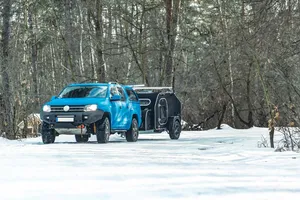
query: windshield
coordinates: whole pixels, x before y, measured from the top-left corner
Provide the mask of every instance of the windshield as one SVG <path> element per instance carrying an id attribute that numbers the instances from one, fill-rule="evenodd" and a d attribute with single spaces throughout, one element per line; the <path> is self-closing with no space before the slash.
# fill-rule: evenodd
<path id="1" fill-rule="evenodd" d="M 59 98 L 105 98 L 107 93 L 107 86 L 71 86 L 67 87 L 62 91 L 58 97 Z"/>

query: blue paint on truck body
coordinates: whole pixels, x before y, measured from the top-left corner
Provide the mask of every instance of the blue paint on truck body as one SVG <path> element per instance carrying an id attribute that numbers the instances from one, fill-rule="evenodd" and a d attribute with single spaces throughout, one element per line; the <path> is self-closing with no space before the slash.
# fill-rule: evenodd
<path id="1" fill-rule="evenodd" d="M 142 122 L 141 117 L 141 109 L 139 100 L 136 94 L 132 88 L 128 86 L 123 86 L 116 83 L 80 83 L 76 84 L 70 84 L 62 90 L 58 96 L 52 97 L 50 101 L 44 104 L 41 111 L 41 119 L 55 129 L 56 128 L 75 128 L 80 125 L 90 126 L 103 118 L 103 116 L 109 117 L 112 132 L 114 131 L 121 130 L 125 131 L 131 129 L 132 119 L 135 118 L 138 122 L 138 126 L 140 127 Z M 58 117 L 65 118 L 67 121 L 59 122 Z"/>

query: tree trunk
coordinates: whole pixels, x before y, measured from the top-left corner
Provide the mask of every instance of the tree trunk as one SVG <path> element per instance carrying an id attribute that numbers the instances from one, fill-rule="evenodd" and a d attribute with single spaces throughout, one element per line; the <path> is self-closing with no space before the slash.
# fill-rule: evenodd
<path id="1" fill-rule="evenodd" d="M 275 129 L 272 125 L 270 132 L 269 131 L 270 138 L 270 142 L 271 148 L 274 148 L 274 135 Z"/>
<path id="2" fill-rule="evenodd" d="M 72 10 L 72 1 L 74 0 L 65 0 L 65 17 L 66 15 L 65 22 L 65 64 L 66 67 L 69 66 L 71 73 L 71 80 L 75 82 L 76 82 L 76 78 L 75 77 L 76 71 L 74 59 L 74 44 L 72 35 L 73 33 L 71 10 Z"/>
<path id="3" fill-rule="evenodd" d="M 251 75 L 252 65 L 253 64 L 249 65 L 249 70 L 247 78 L 247 96 L 248 112 L 248 119 L 249 127 L 253 127 L 254 123 L 253 116 L 252 106 L 251 99 L 251 89 L 250 85 L 251 81 Z"/>
<path id="4" fill-rule="evenodd" d="M 166 56 L 166 63 L 164 77 L 165 75 L 165 85 L 168 86 L 172 86 L 172 82 L 174 74 L 174 70 L 173 61 L 175 45 L 176 44 L 177 28 L 178 20 L 180 5 L 181 0 L 165 0 L 166 10 L 166 21 L 167 41 L 167 52 L 165 58 Z"/>
<path id="5" fill-rule="evenodd" d="M 225 52 L 227 59 L 229 73 L 230 81 L 230 93 L 232 98 L 235 99 L 234 96 L 234 82 L 233 78 L 232 59 L 232 55 L 231 51 L 229 35 L 228 24 L 226 17 L 226 12 L 224 7 L 223 9 L 223 3 L 218 0 L 217 2 L 218 4 L 221 21 L 222 28 L 225 36 L 224 37 L 225 42 L 224 43 L 224 48 L 226 52 Z M 231 116 L 232 124 L 235 128 L 235 109 L 233 103 L 231 103 Z"/>
<path id="6" fill-rule="evenodd" d="M 94 32 L 92 20 L 92 12 L 89 8 L 87 20 L 88 21 L 89 29 L 91 33 L 89 35 L 90 52 L 90 62 L 92 79 L 95 80 L 97 79 L 97 76 L 95 64 L 95 57 L 96 57 L 95 53 L 95 49 L 93 40 L 92 35 Z"/>
<path id="7" fill-rule="evenodd" d="M 56 59 L 54 46 L 55 45 L 51 44 L 49 46 L 50 49 L 49 49 L 51 57 L 51 80 L 53 81 L 51 85 L 52 87 L 52 93 L 56 92 L 57 84 L 55 80 L 57 76 L 56 73 Z"/>
<path id="8" fill-rule="evenodd" d="M 7 137 L 13 139 L 14 137 L 13 115 L 13 108 L 14 110 L 13 103 L 13 98 L 11 85 L 11 81 L 9 73 L 10 67 L 9 69 L 10 63 L 10 54 L 9 50 L 10 36 L 10 30 L 11 8 L 11 0 L 4 0 L 2 6 L 3 4 L 3 18 L 2 39 L 2 64 L 1 68 L 2 82 L 3 87 L 2 89 L 3 93 L 4 115 L 3 131 L 5 132 Z"/>
<path id="9" fill-rule="evenodd" d="M 141 16 L 139 20 L 140 21 L 138 33 L 139 33 L 138 38 L 138 50 L 141 55 L 140 58 L 141 61 L 140 62 L 141 68 L 143 73 L 141 74 L 143 75 L 142 80 L 143 84 L 149 84 L 147 76 L 148 69 L 147 64 L 146 54 L 147 42 L 144 38 L 146 38 L 146 31 L 144 31 L 144 30 L 146 26 L 146 22 L 144 25 L 145 17 L 145 1 L 143 1 L 142 7 L 142 11 Z"/>
<path id="10" fill-rule="evenodd" d="M 84 26 L 84 20 L 82 7 L 80 4 L 78 7 L 80 28 L 80 38 L 79 45 L 80 61 L 80 65 L 79 69 L 80 67 L 79 73 L 80 71 L 80 76 L 83 76 L 85 69 L 85 64 L 84 64 L 85 62 L 83 56 L 83 42 Z"/>
<path id="11" fill-rule="evenodd" d="M 228 105 L 224 104 L 223 107 L 221 115 L 219 118 L 218 123 L 217 129 L 221 129 L 221 125 L 223 121 L 227 106 Z"/>
<path id="12" fill-rule="evenodd" d="M 113 28 L 113 20 L 112 5 L 108 5 L 108 21 L 107 34 L 106 32 L 107 36 L 107 40 L 108 44 L 107 47 L 109 50 L 108 52 L 110 59 L 113 53 L 112 49 L 113 45 L 112 46 L 113 38 L 112 40 Z M 106 72 L 109 72 L 111 67 L 111 63 L 106 63 Z M 109 80 L 110 80 L 110 74 L 108 73 L 106 73 L 106 79 Z"/>
<path id="13" fill-rule="evenodd" d="M 160 49 L 159 58 L 159 63 L 158 61 L 159 69 L 159 85 L 157 86 L 162 86 L 164 81 L 164 76 L 165 72 L 164 74 L 165 69 L 163 63 L 164 65 L 164 55 L 165 49 L 164 49 L 165 47 L 163 35 L 161 32 L 160 45 L 159 51 Z"/>
<path id="14" fill-rule="evenodd" d="M 103 9 L 102 0 L 96 0 L 96 16 L 94 19 L 96 35 L 96 39 L 97 43 L 96 49 L 98 61 L 97 72 L 97 80 L 100 82 L 105 82 L 106 73 L 105 70 L 105 65 L 103 51 L 103 26 L 102 13 Z"/>
<path id="15" fill-rule="evenodd" d="M 29 6 L 28 11 L 28 21 L 30 36 L 31 55 L 31 64 L 33 73 L 32 75 L 33 80 L 34 98 L 35 103 L 40 107 L 39 93 L 38 88 L 38 80 L 37 61 L 37 45 L 36 36 L 34 33 L 33 23 L 34 7 L 33 3 L 32 2 Z"/>

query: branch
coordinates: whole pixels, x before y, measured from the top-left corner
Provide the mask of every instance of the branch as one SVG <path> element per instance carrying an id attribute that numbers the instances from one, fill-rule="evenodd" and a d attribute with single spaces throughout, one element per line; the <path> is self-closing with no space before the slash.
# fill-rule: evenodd
<path id="1" fill-rule="evenodd" d="M 249 122 L 245 122 L 247 121 L 243 120 L 239 113 L 237 109 L 234 101 L 232 97 L 228 91 L 227 92 L 226 88 L 223 83 L 222 80 L 221 76 L 218 71 L 216 65 L 217 65 L 215 61 L 214 60 L 214 65 L 213 65 L 215 69 L 220 83 L 223 90 L 227 95 L 229 97 L 234 109 L 234 111 L 238 118 L 241 122 L 249 127 L 251 127 L 251 123 Z"/>

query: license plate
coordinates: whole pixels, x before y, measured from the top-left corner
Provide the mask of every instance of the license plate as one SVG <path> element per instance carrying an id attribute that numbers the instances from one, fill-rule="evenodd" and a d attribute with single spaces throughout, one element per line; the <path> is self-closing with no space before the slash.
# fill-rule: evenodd
<path id="1" fill-rule="evenodd" d="M 58 116 L 56 119 L 57 122 L 74 122 L 74 116 Z"/>

